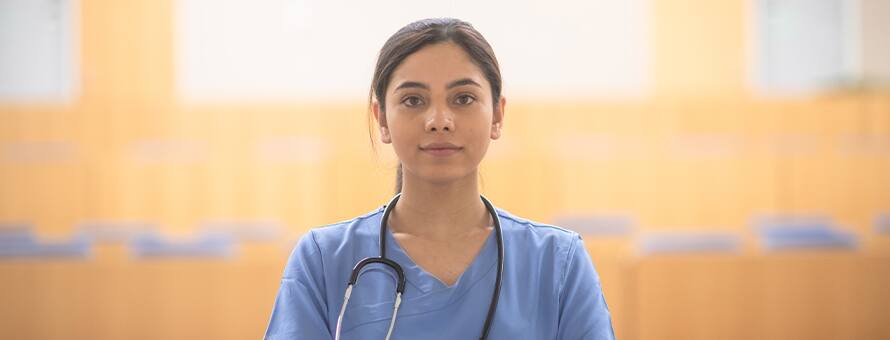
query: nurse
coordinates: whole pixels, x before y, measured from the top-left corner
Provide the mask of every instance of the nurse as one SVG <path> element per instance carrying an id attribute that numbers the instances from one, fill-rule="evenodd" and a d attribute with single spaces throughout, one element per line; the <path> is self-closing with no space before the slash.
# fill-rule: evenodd
<path id="1" fill-rule="evenodd" d="M 448 18 L 419 20 L 404 27 L 388 39 L 379 53 L 368 104 L 383 143 L 391 144 L 400 161 L 396 190 L 398 200 L 356 218 L 311 230 L 299 240 L 285 268 L 265 339 L 334 339 L 339 331 L 339 339 L 409 339 L 414 340 L 515 339 L 614 339 L 609 312 L 597 273 L 578 233 L 525 219 L 500 209 L 490 208 L 480 194 L 478 179 L 479 166 L 490 143 L 501 136 L 505 116 L 501 77 L 497 60 L 489 44 L 469 23 Z M 405 286 L 394 320 L 393 315 L 400 275 L 388 265 L 374 262 L 362 268 L 345 307 L 344 297 L 354 266 L 362 259 L 381 256 L 381 237 L 387 258 L 403 269 Z M 503 258 L 499 256 L 499 238 L 502 242 Z"/>

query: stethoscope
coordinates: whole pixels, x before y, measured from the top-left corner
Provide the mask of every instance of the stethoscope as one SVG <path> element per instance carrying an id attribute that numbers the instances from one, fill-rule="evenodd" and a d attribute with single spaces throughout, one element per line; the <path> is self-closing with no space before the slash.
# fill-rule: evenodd
<path id="1" fill-rule="evenodd" d="M 389 266 L 398 274 L 398 284 L 396 288 L 396 296 L 390 323 L 385 340 L 389 340 L 393 330 L 398 310 L 401 303 L 401 297 L 404 290 L 406 281 L 404 272 L 400 265 L 386 257 L 386 232 L 388 217 L 399 198 L 401 194 L 397 194 L 386 206 L 381 220 L 379 242 L 380 256 L 366 258 L 357 263 L 352 271 L 345 294 L 343 303 L 337 321 L 335 340 L 339 340 L 342 322 L 352 290 L 357 281 L 361 270 L 366 264 L 379 263 Z M 480 195 L 480 197 L 493 220 L 497 239 L 498 253 L 498 261 L 496 281 L 488 312 L 481 335 L 480 340 L 487 339 L 495 312 L 497 308 L 504 263 L 504 257 L 503 238 L 499 219 L 493 206 L 485 197 Z"/>

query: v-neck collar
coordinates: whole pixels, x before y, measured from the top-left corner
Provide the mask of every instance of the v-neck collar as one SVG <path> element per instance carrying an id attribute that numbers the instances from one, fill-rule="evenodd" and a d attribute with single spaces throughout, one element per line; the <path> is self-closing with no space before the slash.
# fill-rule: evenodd
<path id="1" fill-rule="evenodd" d="M 406 299 L 410 299 L 414 296 L 426 295 L 432 293 L 450 291 L 459 295 L 464 291 L 470 288 L 486 274 L 492 270 L 497 261 L 496 230 L 490 231 L 482 248 L 470 264 L 459 277 L 452 286 L 448 286 L 414 262 L 393 236 L 391 229 L 387 228 L 386 233 L 387 257 L 397 262 L 404 270 L 409 289 L 416 289 L 420 294 L 405 293 Z M 383 213 L 381 209 L 376 226 L 379 228 Z"/>
<path id="2" fill-rule="evenodd" d="M 493 289 L 494 277 L 497 259 L 496 233 L 492 230 L 479 253 L 458 279 L 453 286 L 447 286 L 434 276 L 424 270 L 411 259 L 394 238 L 388 227 L 386 234 L 387 250 L 386 257 L 400 264 L 405 274 L 407 283 L 401 306 L 399 310 L 399 318 L 428 313 L 439 310 L 459 301 L 478 285 L 482 284 L 488 286 L 480 289 Z M 392 311 L 389 307 L 393 302 L 387 301 L 380 303 L 354 307 L 350 306 L 354 313 L 365 316 L 364 322 L 369 322 L 390 319 Z M 378 250 L 379 240 L 379 228 L 383 213 L 382 207 L 371 220 L 374 244 L 374 248 Z M 387 305 L 386 309 L 380 306 Z"/>

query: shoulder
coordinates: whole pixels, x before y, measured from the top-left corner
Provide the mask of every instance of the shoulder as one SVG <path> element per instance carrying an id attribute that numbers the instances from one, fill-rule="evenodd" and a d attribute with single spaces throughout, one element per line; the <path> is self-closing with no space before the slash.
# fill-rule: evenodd
<path id="1" fill-rule="evenodd" d="M 382 216 L 382 207 L 367 213 L 351 219 L 312 228 L 306 233 L 301 236 L 293 250 L 291 259 L 298 256 L 318 256 L 318 260 L 333 255 L 337 255 L 349 250 L 359 251 L 368 245 L 375 244 L 379 236 L 379 222 Z"/>
<path id="2" fill-rule="evenodd" d="M 312 228 L 306 235 L 313 238 L 320 246 L 335 246 L 341 242 L 354 240 L 356 238 L 365 238 L 372 237 L 376 239 L 379 235 L 379 229 L 374 226 L 378 226 L 383 212 L 382 207 L 351 219 Z"/>
<path id="3" fill-rule="evenodd" d="M 581 237 L 578 233 L 556 225 L 539 222 L 517 216 L 502 209 L 498 209 L 498 215 L 501 221 L 503 230 L 505 237 L 521 244 L 524 249 L 537 249 L 548 251 L 567 256 L 577 244 L 581 243 Z"/>
<path id="4" fill-rule="evenodd" d="M 507 211 L 498 208 L 497 211 L 502 223 L 510 226 L 502 227 L 512 233 L 531 237 L 546 238 L 558 242 L 572 242 L 576 239 L 582 238 L 577 232 L 555 225 L 535 221 L 517 216 Z"/>
<path id="5" fill-rule="evenodd" d="M 582 263 L 573 259 L 586 253 L 581 235 L 574 231 L 555 225 L 534 221 L 516 216 L 505 211 L 499 210 L 504 236 L 505 252 L 512 263 L 521 263 L 520 267 L 513 269 L 527 271 L 534 277 L 547 278 L 542 280 L 548 283 L 540 288 L 558 295 L 571 270 L 571 266 Z"/>
<path id="6" fill-rule="evenodd" d="M 316 247 L 322 258 L 352 258 L 358 256 L 367 256 L 377 248 L 379 236 L 379 227 L 383 212 L 383 208 L 381 207 L 369 212 L 350 219 L 313 228 L 304 235 L 300 243 L 306 243 L 310 241 Z"/>

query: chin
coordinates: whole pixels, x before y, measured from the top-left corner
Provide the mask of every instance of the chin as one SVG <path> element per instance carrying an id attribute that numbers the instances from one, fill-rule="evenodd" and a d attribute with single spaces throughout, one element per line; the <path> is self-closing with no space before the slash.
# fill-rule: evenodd
<path id="1" fill-rule="evenodd" d="M 430 169 L 430 171 L 423 171 L 419 174 L 418 178 L 425 182 L 438 185 L 446 185 L 459 182 L 473 177 L 476 172 L 469 169 L 436 169 L 434 170 Z"/>

